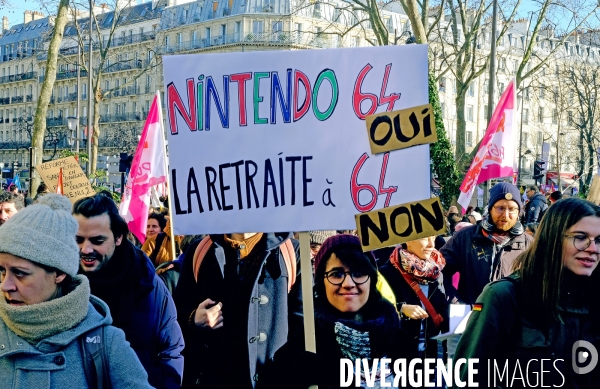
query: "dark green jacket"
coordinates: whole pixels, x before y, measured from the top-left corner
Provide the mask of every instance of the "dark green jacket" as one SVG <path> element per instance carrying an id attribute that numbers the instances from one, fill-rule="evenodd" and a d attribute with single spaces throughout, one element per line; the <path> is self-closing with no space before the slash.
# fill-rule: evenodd
<path id="1" fill-rule="evenodd" d="M 560 312 L 563 322 L 549 322 L 542 325 L 536 324 L 535 319 L 528 316 L 530 300 L 521 292 L 522 280 L 515 274 L 492 283 L 485 287 L 476 302 L 482 306 L 480 311 L 473 311 L 457 348 L 455 358 L 478 358 L 479 362 L 477 366 L 479 387 L 506 388 L 541 387 L 541 377 L 543 369 L 544 385 L 575 389 L 586 388 L 598 388 L 600 376 L 598 367 L 588 374 L 576 374 L 572 368 L 573 345 L 580 340 L 589 341 L 600 351 L 600 324 L 593 321 L 589 313 L 590 293 L 581 287 L 581 279 L 566 270 L 565 281 L 561 285 L 561 290 L 564 297 L 560 303 Z M 463 380 L 467 379 L 467 371 L 464 367 L 460 372 Z M 494 362 L 498 367 L 494 375 Z M 501 374 L 505 375 L 504 380 L 500 379 Z M 507 366 L 507 372 L 502 371 Z"/>

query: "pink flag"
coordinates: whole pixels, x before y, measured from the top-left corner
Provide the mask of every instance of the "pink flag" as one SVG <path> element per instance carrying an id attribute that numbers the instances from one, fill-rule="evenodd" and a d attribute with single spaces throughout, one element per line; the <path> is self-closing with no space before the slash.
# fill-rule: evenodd
<path id="1" fill-rule="evenodd" d="M 167 169 L 163 126 L 162 121 L 160 98 L 157 92 L 153 101 L 133 159 L 120 207 L 120 213 L 126 221 L 131 232 L 143 243 L 146 238 L 146 228 L 152 187 L 167 182 Z"/>
<path id="2" fill-rule="evenodd" d="M 509 84 L 500 99 L 489 124 L 479 149 L 469 169 L 461 186 L 458 202 L 463 208 L 463 213 L 469 204 L 475 188 L 479 184 L 493 178 L 508 177 L 515 175 L 514 160 L 514 153 L 515 145 L 513 135 L 514 131 L 515 95 L 515 82 L 513 79 Z"/>

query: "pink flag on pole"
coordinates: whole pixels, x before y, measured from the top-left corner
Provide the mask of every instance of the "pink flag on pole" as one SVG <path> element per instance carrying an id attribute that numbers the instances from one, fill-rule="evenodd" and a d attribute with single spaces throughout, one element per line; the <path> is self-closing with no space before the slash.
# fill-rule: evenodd
<path id="1" fill-rule="evenodd" d="M 131 232 L 143 243 L 146 238 L 146 227 L 152 187 L 167 182 L 167 168 L 163 126 L 162 121 L 160 97 L 157 92 L 150 108 L 143 131 L 132 162 L 119 211 L 126 221 Z"/>
<path id="2" fill-rule="evenodd" d="M 515 147 L 514 132 L 515 123 L 514 119 L 515 109 L 515 81 L 512 80 L 500 98 L 480 146 L 460 188 L 458 203 L 463 207 L 463 213 L 468 206 L 476 186 L 481 183 L 493 178 L 513 176 L 516 172 L 514 165 L 514 151 Z"/>

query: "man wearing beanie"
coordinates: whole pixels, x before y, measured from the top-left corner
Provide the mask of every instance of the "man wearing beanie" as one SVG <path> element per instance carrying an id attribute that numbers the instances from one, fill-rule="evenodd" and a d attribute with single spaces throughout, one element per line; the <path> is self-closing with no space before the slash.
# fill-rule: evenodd
<path id="1" fill-rule="evenodd" d="M 487 217 L 473 226 L 464 228 L 453 235 L 440 251 L 446 260 L 446 265 L 443 271 L 446 293 L 450 300 L 473 305 L 486 284 L 510 274 L 513 262 L 531 243 L 532 237 L 524 233 L 524 227 L 519 221 L 519 216 L 522 211 L 522 205 L 518 188 L 510 183 L 503 182 L 495 185 L 490 191 L 490 197 Z M 452 276 L 457 272 L 461 275 L 457 290 L 451 285 Z"/>
<path id="2" fill-rule="evenodd" d="M 145 254 L 126 239 L 128 228 L 126 223 L 118 213 L 118 209 L 109 194 L 100 193 L 93 196 L 78 200 L 73 207 L 73 214 L 78 223 L 76 241 L 79 246 L 80 264 L 80 273 L 85 274 L 89 279 L 92 294 L 106 302 L 113 318 L 113 325 L 123 330 L 127 339 L 138 356 L 148 375 L 150 384 L 157 388 L 180 388 L 183 372 L 183 359 L 181 355 L 184 345 L 181 330 L 177 321 L 175 305 L 163 282 L 155 273 L 154 267 Z"/>

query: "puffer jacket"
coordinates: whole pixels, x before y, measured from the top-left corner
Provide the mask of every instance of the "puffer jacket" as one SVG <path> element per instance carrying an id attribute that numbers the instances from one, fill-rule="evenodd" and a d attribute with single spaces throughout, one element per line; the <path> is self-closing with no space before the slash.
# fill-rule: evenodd
<path id="1" fill-rule="evenodd" d="M 0 388 L 5 389 L 16 389 L 31 388 L 39 389 L 88 388 L 95 387 L 96 382 L 88 383 L 85 374 L 80 337 L 92 329 L 103 326 L 107 359 L 107 367 L 112 388 L 152 388 L 148 383 L 148 377 L 142 365 L 126 340 L 123 331 L 110 325 L 112 321 L 107 305 L 99 299 L 91 295 L 87 317 L 73 328 L 42 340 L 37 345 L 31 345 L 11 331 L 4 322 L 0 320 Z"/>
<path id="2" fill-rule="evenodd" d="M 530 244 L 534 238 L 524 233 L 513 237 L 509 243 L 500 249 L 499 255 L 494 255 L 495 245 L 491 240 L 483 235 L 480 221 L 476 225 L 464 228 L 452 236 L 440 251 L 446 261 L 446 265 L 443 270 L 444 286 L 448 300 L 453 302 L 454 298 L 461 302 L 472 305 L 489 282 L 499 279 L 512 273 L 513 262 Z M 452 284 L 452 277 L 457 271 L 461 275 L 457 291 Z"/>
<path id="3" fill-rule="evenodd" d="M 536 193 L 532 198 L 527 204 L 525 208 L 525 223 L 535 223 L 540 222 L 541 218 L 548 207 L 547 201 L 545 196 L 540 193 Z"/>
<path id="4" fill-rule="evenodd" d="M 178 319 L 186 340 L 184 377 L 183 388 L 230 388 L 243 389 L 256 386 L 264 365 L 287 340 L 289 319 L 296 323 L 301 320 L 300 256 L 297 241 L 293 240 L 297 261 L 296 282 L 288 294 L 288 275 L 284 259 L 279 247 L 284 240 L 291 239 L 291 233 L 267 233 L 264 251 L 259 253 L 261 259 L 257 277 L 254 281 L 250 295 L 235 292 L 234 283 L 226 275 L 237 268 L 239 251 L 232 252 L 227 250 L 223 235 L 211 235 L 212 245 L 204 258 L 199 271 L 198 282 L 193 277 L 193 257 L 199 241 L 189 247 L 184 258 L 179 281 L 174 293 L 174 300 L 177 307 Z M 201 329 L 194 325 L 192 316 L 199 304 L 208 298 L 223 305 L 223 327 L 218 329 Z M 231 313 L 246 309 L 248 319 L 241 323 L 232 319 Z"/>

